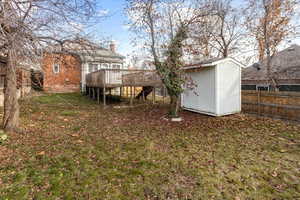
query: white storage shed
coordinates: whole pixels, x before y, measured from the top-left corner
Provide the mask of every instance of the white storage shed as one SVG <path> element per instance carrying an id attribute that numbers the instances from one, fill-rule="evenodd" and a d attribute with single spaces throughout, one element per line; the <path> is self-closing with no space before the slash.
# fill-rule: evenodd
<path id="1" fill-rule="evenodd" d="M 181 105 L 183 109 L 196 112 L 214 116 L 222 116 L 241 112 L 241 71 L 244 66 L 233 58 L 226 58 L 224 59 L 212 59 L 208 60 L 195 64 L 184 67 L 187 77 L 191 78 L 193 87 L 186 86 L 181 98 Z"/>

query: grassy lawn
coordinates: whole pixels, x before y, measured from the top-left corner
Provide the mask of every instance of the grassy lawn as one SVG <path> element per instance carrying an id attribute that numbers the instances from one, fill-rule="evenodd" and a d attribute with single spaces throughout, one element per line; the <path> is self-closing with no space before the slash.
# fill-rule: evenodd
<path id="1" fill-rule="evenodd" d="M 22 126 L 26 133 L 9 135 L 7 140 L 0 145 L 0 199 L 6 200 L 25 199 L 45 200 L 50 199 L 110 199 L 114 200 L 123 199 L 133 200 L 146 199 L 156 200 L 169 199 L 228 199 L 232 200 L 256 199 L 261 200 L 270 199 L 300 199 L 300 125 L 292 124 L 276 120 L 258 118 L 242 115 L 215 118 L 189 112 L 181 112 L 184 122 L 176 123 L 167 122 L 162 119 L 166 111 L 165 105 L 145 105 L 132 108 L 117 108 L 109 107 L 105 109 L 94 102 L 77 94 L 58 94 L 31 98 L 22 102 L 21 115 Z"/>

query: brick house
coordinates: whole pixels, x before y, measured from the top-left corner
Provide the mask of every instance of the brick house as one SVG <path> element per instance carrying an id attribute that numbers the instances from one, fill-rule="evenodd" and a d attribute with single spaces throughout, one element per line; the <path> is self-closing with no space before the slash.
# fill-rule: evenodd
<path id="1" fill-rule="evenodd" d="M 125 57 L 117 53 L 116 52 L 116 46 L 112 42 L 109 49 L 98 47 L 92 50 L 77 50 L 67 54 L 59 53 L 45 53 L 42 60 L 42 66 L 44 79 L 43 83 L 43 87 L 46 92 L 72 92 L 85 91 L 85 86 L 86 82 L 85 80 L 86 74 L 102 69 L 124 69 L 124 61 Z"/>
<path id="2" fill-rule="evenodd" d="M 43 75 L 44 73 L 43 87 L 46 92 L 80 92 L 81 70 L 81 59 L 75 55 L 69 54 L 51 53 L 53 54 L 46 53 L 43 57 L 42 63 Z"/>

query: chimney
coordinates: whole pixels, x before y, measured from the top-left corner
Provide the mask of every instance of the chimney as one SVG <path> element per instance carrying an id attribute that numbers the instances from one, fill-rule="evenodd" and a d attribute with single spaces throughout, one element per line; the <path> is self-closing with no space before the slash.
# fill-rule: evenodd
<path id="1" fill-rule="evenodd" d="M 116 51 L 116 45 L 114 41 L 113 40 L 110 44 L 110 50 L 115 53 Z"/>

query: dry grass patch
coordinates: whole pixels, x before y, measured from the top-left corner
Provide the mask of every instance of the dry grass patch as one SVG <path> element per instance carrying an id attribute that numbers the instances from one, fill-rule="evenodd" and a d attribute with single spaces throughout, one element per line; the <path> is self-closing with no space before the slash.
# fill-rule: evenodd
<path id="1" fill-rule="evenodd" d="M 0 172 L 0 199 L 137 199 L 281 199 L 295 199 L 300 198 L 300 171 L 300 126 L 280 121 L 239 115 L 217 118 L 182 111 L 183 122 L 177 123 L 168 122 L 161 119 L 168 109 L 163 105 L 147 105 L 136 108 L 115 109 L 111 107 L 104 109 L 95 102 L 77 94 L 57 94 L 38 97 L 22 102 L 22 124 L 27 133 L 9 135 L 8 140 L 0 145 L 0 149 L 8 153 L 0 154 L 1 159 Z"/>

